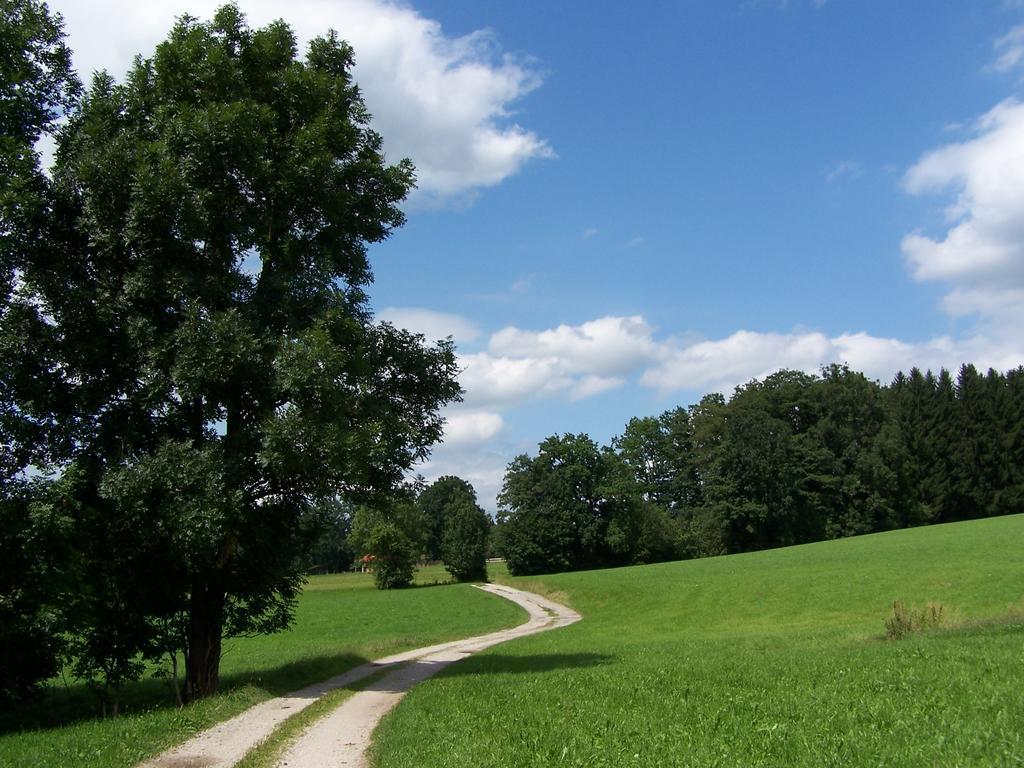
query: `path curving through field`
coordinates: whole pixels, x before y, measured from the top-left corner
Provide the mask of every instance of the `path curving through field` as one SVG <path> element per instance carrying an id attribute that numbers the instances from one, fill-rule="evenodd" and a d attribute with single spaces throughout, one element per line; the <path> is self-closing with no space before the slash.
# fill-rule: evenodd
<path id="1" fill-rule="evenodd" d="M 479 588 L 519 604 L 529 613 L 528 621 L 516 627 L 483 635 L 408 651 L 359 666 L 329 680 L 262 703 L 199 734 L 187 742 L 139 765 L 138 768 L 230 768 L 268 737 L 283 721 L 315 702 L 322 695 L 393 667 L 393 671 L 351 696 L 337 708 L 307 729 L 286 752 L 279 765 L 288 768 L 359 768 L 367 766 L 365 755 L 375 727 L 382 717 L 396 705 L 412 685 L 428 678 L 447 666 L 473 653 L 509 640 L 572 624 L 582 617 L 565 606 L 529 592 L 502 585 L 486 584 Z"/>

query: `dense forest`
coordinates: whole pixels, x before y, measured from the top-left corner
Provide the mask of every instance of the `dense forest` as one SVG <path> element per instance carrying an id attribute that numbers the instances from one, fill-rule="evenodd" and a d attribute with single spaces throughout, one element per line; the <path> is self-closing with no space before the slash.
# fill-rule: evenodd
<path id="1" fill-rule="evenodd" d="M 955 378 L 948 371 L 899 373 L 887 387 L 843 366 L 833 365 L 814 375 L 784 370 L 737 388 L 729 400 L 719 393 L 707 394 L 696 405 L 671 409 L 658 416 L 632 419 L 610 446 L 600 447 L 585 434 L 553 436 L 540 443 L 538 456 L 518 456 L 509 466 L 499 504 L 496 545 L 515 574 L 602 567 L 748 551 L 920 525 L 1015 513 L 1024 510 L 1024 368 L 983 374 L 971 365 L 963 365 Z"/>

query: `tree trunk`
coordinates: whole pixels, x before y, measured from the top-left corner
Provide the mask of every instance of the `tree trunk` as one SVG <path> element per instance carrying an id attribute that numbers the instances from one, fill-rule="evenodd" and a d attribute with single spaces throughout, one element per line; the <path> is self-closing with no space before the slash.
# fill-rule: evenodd
<path id="1" fill-rule="evenodd" d="M 219 680 L 219 665 L 221 657 L 221 641 L 224 617 L 225 596 L 223 589 L 216 585 L 207 583 L 194 586 L 190 597 L 189 612 L 188 644 L 186 667 L 185 699 L 190 702 L 211 695 L 217 691 Z"/>

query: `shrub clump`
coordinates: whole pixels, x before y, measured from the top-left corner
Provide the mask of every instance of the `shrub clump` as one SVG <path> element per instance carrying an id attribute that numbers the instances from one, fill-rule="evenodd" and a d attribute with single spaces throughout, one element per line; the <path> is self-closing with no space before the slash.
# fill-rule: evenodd
<path id="1" fill-rule="evenodd" d="M 948 617 L 947 612 L 943 604 L 939 602 L 929 602 L 922 608 L 909 608 L 901 601 L 894 601 L 892 614 L 884 621 L 887 639 L 894 640 L 901 639 L 911 634 L 938 629 L 945 625 Z"/>
<path id="2" fill-rule="evenodd" d="M 367 547 L 372 558 L 375 585 L 380 589 L 388 589 L 406 587 L 411 583 L 418 554 L 414 545 L 398 526 L 390 522 L 380 522 L 373 528 L 368 538 Z"/>

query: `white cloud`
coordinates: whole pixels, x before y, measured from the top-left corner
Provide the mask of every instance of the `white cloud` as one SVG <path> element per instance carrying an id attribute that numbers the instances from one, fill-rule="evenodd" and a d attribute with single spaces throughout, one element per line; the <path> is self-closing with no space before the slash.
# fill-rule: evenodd
<path id="1" fill-rule="evenodd" d="M 644 244 L 645 238 L 639 235 L 632 238 L 626 242 L 626 247 L 631 248 L 635 248 L 640 246 Z"/>
<path id="2" fill-rule="evenodd" d="M 440 312 L 422 308 L 387 307 L 377 312 L 377 319 L 414 332 L 423 334 L 430 341 L 452 337 L 459 342 L 469 342 L 479 337 L 480 331 L 472 322 L 458 315 Z"/>
<path id="3" fill-rule="evenodd" d="M 582 373 L 603 376 L 616 376 L 633 369 L 640 363 L 652 359 L 658 351 L 652 336 L 652 328 L 639 316 L 626 317 L 604 317 L 575 326 L 562 324 L 556 328 L 537 332 L 508 327 L 494 334 L 490 339 L 489 350 L 493 355 L 523 358 L 539 356 L 557 359 L 559 367 L 567 373 Z"/>
<path id="4" fill-rule="evenodd" d="M 504 419 L 500 414 L 488 411 L 471 411 L 451 410 L 446 415 L 446 421 L 443 442 L 448 447 L 464 447 L 477 446 L 490 440 L 499 434 L 504 426 Z"/>
<path id="5" fill-rule="evenodd" d="M 592 227 L 588 227 L 582 232 L 581 237 L 583 239 L 590 239 L 597 235 L 599 231 L 597 228 Z"/>
<path id="6" fill-rule="evenodd" d="M 982 289 L 955 288 L 944 297 L 942 304 L 944 308 L 951 316 L 962 316 L 976 314 L 983 314 L 998 318 L 1003 329 L 1013 332 L 1024 326 L 1024 288 L 1006 288 L 989 287 Z"/>
<path id="7" fill-rule="evenodd" d="M 447 37 L 438 22 L 424 17 L 406 4 L 384 0 L 294 0 L 284 6 L 275 0 L 241 0 L 240 5 L 254 27 L 282 17 L 294 28 L 303 51 L 308 40 L 334 28 L 355 47 L 356 59 L 355 74 L 390 160 L 409 157 L 416 163 L 419 189 L 413 198 L 423 201 L 461 200 L 516 173 L 528 160 L 554 155 L 546 141 L 513 120 L 513 105 L 541 84 L 541 76 L 531 60 L 499 52 L 495 34 L 483 29 L 459 38 Z M 85 75 L 103 67 L 120 78 L 137 52 L 148 56 L 173 25 L 175 16 L 183 10 L 181 3 L 162 0 L 143 2 L 124 0 L 54 0 L 50 6 L 64 15 L 77 69 Z M 201 18 L 210 18 L 222 0 L 192 0 L 187 11 Z"/>
<path id="8" fill-rule="evenodd" d="M 506 407 L 541 398 L 562 398 L 572 401 L 584 399 L 623 386 L 628 375 L 656 359 L 660 353 L 651 329 L 640 316 L 626 317 L 604 317 L 575 326 L 565 325 L 541 331 L 528 331 L 513 327 L 502 329 L 490 337 L 487 351 L 460 355 L 461 380 L 467 405 L 474 408 Z"/>
<path id="9" fill-rule="evenodd" d="M 816 373 L 824 364 L 845 363 L 871 377 L 887 382 L 896 372 L 916 366 L 923 369 L 956 368 L 965 361 L 1006 370 L 1024 362 L 1024 341 L 1013 334 L 981 333 L 957 339 L 943 335 L 916 343 L 854 331 L 832 336 L 816 331 L 777 333 L 740 330 L 724 338 L 711 340 L 676 337 L 658 339 L 642 316 L 606 317 L 573 326 L 563 325 L 539 332 L 510 327 L 491 335 L 487 351 L 459 357 L 468 410 L 499 410 L 547 397 L 577 402 L 635 382 L 664 396 L 676 391 L 696 396 L 708 391 L 730 392 L 735 386 L 784 368 Z M 1024 293 L 1009 293 L 1001 299 L 1008 305 L 1020 306 Z M 956 295 L 961 302 L 969 302 L 972 297 Z"/>
<path id="10" fill-rule="evenodd" d="M 430 459 L 420 464 L 416 469 L 429 483 L 445 475 L 455 475 L 469 482 L 476 492 L 479 504 L 493 514 L 496 510 L 496 498 L 502 487 L 505 471 L 511 455 L 501 451 L 459 448 L 454 450 L 442 445 L 435 450 Z"/>
<path id="11" fill-rule="evenodd" d="M 863 174 L 863 168 L 859 162 L 855 160 L 847 159 L 838 162 L 826 171 L 825 177 L 827 182 L 831 184 L 844 179 L 855 179 L 859 177 Z"/>
<path id="12" fill-rule="evenodd" d="M 605 377 L 593 375 L 583 377 L 575 382 L 569 394 L 569 399 L 573 401 L 580 400 L 622 387 L 626 383 L 626 379 L 619 377 Z"/>
<path id="13" fill-rule="evenodd" d="M 573 379 L 565 373 L 558 359 L 553 357 L 496 357 L 485 352 L 459 356 L 461 370 L 460 381 L 465 391 L 465 402 L 475 407 L 490 406 L 511 406 L 537 397 L 556 396 L 572 390 Z"/>
<path id="14" fill-rule="evenodd" d="M 952 285 L 944 306 L 954 314 L 976 313 L 993 318 L 1001 317 L 1024 288 L 1024 104 L 1009 98 L 989 111 L 975 124 L 972 139 L 947 145 L 925 155 L 907 173 L 904 180 L 906 189 L 913 194 L 938 193 L 953 188 L 956 196 L 946 212 L 950 227 L 941 237 L 935 238 L 917 232 L 909 234 L 902 240 L 902 250 L 915 277 L 920 280 L 942 280 Z"/>
<path id="15" fill-rule="evenodd" d="M 723 339 L 673 347 L 669 345 L 663 362 L 644 371 L 640 382 L 665 394 L 679 390 L 729 392 L 737 385 L 753 379 L 760 379 L 782 368 L 815 373 L 825 364 L 844 363 L 872 378 L 887 382 L 900 370 L 908 371 L 913 367 L 936 370 L 943 367 L 955 370 L 962 362 L 973 362 L 982 368 L 992 367 L 1004 371 L 1019 365 L 1024 358 L 1024 341 L 1009 340 L 980 335 L 957 340 L 944 336 L 916 343 L 890 338 L 873 336 L 864 332 L 846 333 L 833 337 L 817 332 L 783 334 L 754 332 L 741 330 Z"/>
<path id="16" fill-rule="evenodd" d="M 536 276 L 531 274 L 517 279 L 511 284 L 510 289 L 511 293 L 516 294 L 524 294 L 528 293 Z"/>
<path id="17" fill-rule="evenodd" d="M 773 8 L 785 12 L 789 12 L 793 6 L 792 0 L 744 0 L 739 7 L 745 10 L 755 10 L 764 7 Z M 809 7 L 815 10 L 820 10 L 827 4 L 828 0 L 810 0 Z M 802 4 L 796 7 L 803 8 Z"/>
<path id="18" fill-rule="evenodd" d="M 780 368 L 815 369 L 829 358 L 830 340 L 821 333 L 791 334 L 757 333 L 741 330 L 724 339 L 713 341 L 702 341 L 678 347 L 666 346 L 663 362 L 643 372 L 641 383 L 665 393 L 675 390 L 729 390 L 736 384 L 770 373 Z"/>
<path id="19" fill-rule="evenodd" d="M 1005 34 L 994 41 L 993 47 L 997 54 L 997 58 L 988 66 L 992 70 L 1005 73 L 1015 69 L 1024 59 L 1024 25 L 1019 25 L 1014 27 Z"/>
<path id="20" fill-rule="evenodd" d="M 890 338 L 874 337 L 864 333 L 838 335 L 832 339 L 836 352 L 831 362 L 847 362 L 852 368 L 884 382 L 890 380 L 898 370 L 908 371 L 912 366 L 936 371 L 943 367 L 956 371 L 962 363 L 971 362 L 983 370 L 991 367 L 1003 372 L 1020 365 L 1024 360 L 1024 343 L 1016 339 L 980 334 L 959 338 L 941 336 L 920 342 L 908 342 Z"/>

